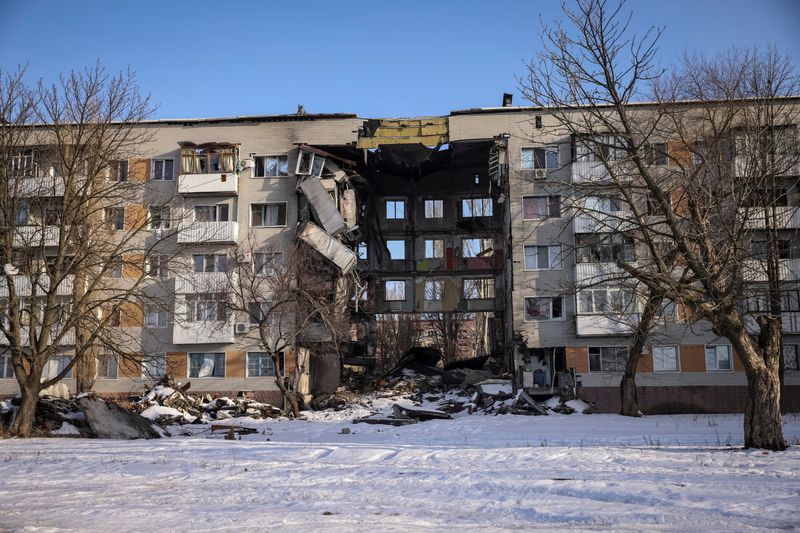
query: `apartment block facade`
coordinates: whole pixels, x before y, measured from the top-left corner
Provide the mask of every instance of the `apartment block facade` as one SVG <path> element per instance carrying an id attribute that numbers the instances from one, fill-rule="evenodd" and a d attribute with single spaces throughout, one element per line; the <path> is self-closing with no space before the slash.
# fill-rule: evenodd
<path id="1" fill-rule="evenodd" d="M 518 386 L 545 394 L 559 387 L 564 374 L 574 369 L 580 381 L 579 394 L 605 411 L 618 410 L 620 377 L 636 318 L 635 295 L 613 280 L 616 257 L 634 261 L 640 250 L 623 238 L 603 239 L 607 226 L 577 212 L 567 198 L 578 185 L 602 178 L 602 168 L 581 156 L 581 140 L 565 133 L 546 110 L 518 107 L 455 110 L 447 116 L 410 119 L 361 119 L 354 115 L 306 115 L 153 121 L 143 125 L 154 134 L 135 157 L 123 163 L 129 178 L 148 182 L 141 203 L 121 206 L 108 216 L 123 227 L 130 218 L 149 216 L 153 239 L 167 238 L 172 268 L 152 262 L 146 268 L 167 308 L 127 313 L 119 325 L 138 339 L 143 353 L 163 354 L 163 363 L 148 362 L 152 369 L 111 362 L 100 366 L 95 388 L 99 393 L 127 394 L 141 390 L 157 373 L 170 372 L 180 381 L 190 380 L 194 391 L 223 392 L 253 391 L 279 403 L 274 374 L 306 374 L 308 394 L 336 388 L 340 362 L 315 364 L 300 348 L 282 353 L 282 368 L 275 368 L 246 323 L 248 317 L 218 312 L 211 301 L 233 282 L 227 266 L 231 258 L 249 245 L 277 257 L 299 239 L 311 244 L 347 278 L 354 278 L 352 298 L 361 302 L 352 320 L 361 324 L 352 339 L 360 355 L 374 358 L 382 317 L 412 314 L 426 322 L 454 313 L 467 318 L 479 333 L 470 355 L 497 355 L 514 375 Z M 741 361 L 726 339 L 716 336 L 708 323 L 688 320 L 681 309 L 668 309 L 650 336 L 637 376 L 640 403 L 646 412 L 731 412 L 743 409 L 746 381 Z M 782 210 L 787 242 L 785 270 L 787 309 L 784 318 L 786 408 L 800 411 L 800 291 L 800 259 L 791 243 L 800 224 L 799 171 L 785 175 Z M 625 219 L 611 197 L 586 193 L 594 211 Z M 0 395 L 14 394 L 17 389 L 6 357 L 0 370 Z M 608 312 L 608 301 L 632 301 L 627 316 Z M 121 268 L 120 277 L 140 275 Z M 63 358 L 69 358 L 68 341 L 64 341 Z M 53 373 L 64 360 L 52 361 Z"/>

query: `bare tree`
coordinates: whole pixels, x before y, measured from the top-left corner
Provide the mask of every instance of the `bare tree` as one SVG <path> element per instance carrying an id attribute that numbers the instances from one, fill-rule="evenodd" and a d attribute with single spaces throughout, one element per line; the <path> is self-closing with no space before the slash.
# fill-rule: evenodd
<path id="1" fill-rule="evenodd" d="M 412 313 L 384 313 L 375 315 L 376 325 L 376 350 L 381 370 L 387 372 L 393 368 L 405 352 L 411 348 L 420 344 L 422 333 L 422 329 L 420 325 L 420 316 Z"/>
<path id="2" fill-rule="evenodd" d="M 62 76 L 54 86 L 40 82 L 33 89 L 25 85 L 23 71 L 3 76 L 0 105 L 4 119 L 0 124 L 0 216 L 0 253 L 5 266 L 2 295 L 5 318 L 0 327 L 23 397 L 11 430 L 22 437 L 31 433 L 39 392 L 77 371 L 78 390 L 87 390 L 94 379 L 96 357 L 133 357 L 124 336 L 125 319 L 141 314 L 134 302 L 147 282 L 142 266 L 156 245 L 142 237 L 147 225 L 146 210 L 128 208 L 142 203 L 146 177 L 128 172 L 127 161 L 150 135 L 138 125 L 153 111 L 148 97 L 141 95 L 132 72 L 111 76 L 99 65 Z"/>
<path id="3" fill-rule="evenodd" d="M 777 52 L 735 51 L 711 60 L 700 57 L 688 58 L 674 76 L 667 78 L 655 67 L 656 43 L 661 30 L 653 28 L 641 38 L 629 35 L 630 16 L 624 13 L 622 3 L 611 6 L 604 0 L 579 0 L 575 12 L 563 6 L 571 28 L 558 27 L 544 31 L 545 51 L 530 67 L 525 93 L 536 105 L 547 106 L 565 132 L 576 138 L 578 161 L 587 168 L 584 178 L 615 192 L 625 204 L 629 234 L 647 254 L 635 263 L 620 257 L 615 263 L 626 275 L 682 307 L 692 321 L 706 320 L 717 335 L 727 338 L 743 364 L 748 383 L 744 423 L 745 446 L 777 450 L 787 448 L 781 427 L 780 396 L 781 326 L 781 225 L 777 218 L 778 197 L 775 185 L 797 165 L 797 102 L 788 97 L 798 93 L 798 79 L 787 58 Z M 743 302 L 754 286 L 762 287 L 770 305 L 749 322 Z M 655 143 L 664 146 L 668 164 L 658 171 L 647 163 Z M 639 106 L 633 102 L 648 95 L 656 102 Z M 756 258 L 749 243 L 764 239 Z M 723 365 L 732 365 L 732 354 L 721 355 Z M 657 208 L 648 214 L 647 205 Z"/>

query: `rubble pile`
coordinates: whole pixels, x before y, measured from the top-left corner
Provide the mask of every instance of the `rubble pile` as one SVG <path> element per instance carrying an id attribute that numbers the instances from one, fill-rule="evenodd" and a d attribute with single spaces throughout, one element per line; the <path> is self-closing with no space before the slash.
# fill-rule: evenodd
<path id="1" fill-rule="evenodd" d="M 259 402 L 244 396 L 233 398 L 225 397 L 213 398 L 209 395 L 189 395 L 190 382 L 180 386 L 168 374 L 152 387 L 145 390 L 145 394 L 133 404 L 133 410 L 142 416 L 162 426 L 186 424 L 201 424 L 219 420 L 246 417 L 257 419 L 280 417 L 284 414 L 282 410 L 270 404 Z"/>

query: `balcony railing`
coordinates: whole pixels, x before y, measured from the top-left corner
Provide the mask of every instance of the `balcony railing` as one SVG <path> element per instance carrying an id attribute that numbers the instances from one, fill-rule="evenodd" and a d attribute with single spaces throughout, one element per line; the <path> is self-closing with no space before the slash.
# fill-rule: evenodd
<path id="1" fill-rule="evenodd" d="M 182 294 L 213 293 L 230 292 L 231 286 L 237 283 L 236 272 L 188 272 L 175 275 L 175 294 Z"/>
<path id="2" fill-rule="evenodd" d="M 184 195 L 238 195 L 238 175 L 232 172 L 230 173 L 198 174 L 180 174 L 178 180 L 178 193 Z"/>
<path id="3" fill-rule="evenodd" d="M 30 277 L 23 275 L 15 275 L 13 279 L 17 296 L 25 297 L 32 295 L 32 283 Z M 56 294 L 60 296 L 68 296 L 73 294 L 74 275 L 66 275 L 56 289 Z M 36 291 L 38 295 L 43 295 L 48 288 L 50 281 L 48 275 L 42 275 L 36 281 L 37 288 Z M 0 283 L 0 298 L 7 298 L 9 295 L 8 284 L 4 281 Z"/>
<path id="4" fill-rule="evenodd" d="M 746 281 L 757 282 L 762 282 L 767 281 L 767 264 L 765 260 L 750 259 L 742 262 L 742 276 Z M 800 280 L 800 259 L 780 259 L 778 264 L 779 278 L 780 281 L 796 281 Z"/>
<path id="5" fill-rule="evenodd" d="M 800 161 L 797 161 L 797 155 L 786 155 L 779 158 L 773 163 L 769 165 L 769 169 L 774 175 L 783 176 L 795 176 L 800 174 Z M 734 176 L 743 177 L 749 174 L 761 175 L 765 174 L 764 169 L 760 168 L 760 164 L 755 161 L 753 157 L 745 155 L 734 156 L 733 167 Z"/>
<path id="6" fill-rule="evenodd" d="M 59 245 L 59 240 L 60 230 L 58 226 L 27 225 L 29 226 L 16 226 L 14 229 L 14 237 L 13 242 L 15 247 L 36 248 L 43 246 L 50 247 Z"/>
<path id="7" fill-rule="evenodd" d="M 619 315 L 576 315 L 576 332 L 577 336 L 613 336 L 630 335 L 639 319 L 639 314 L 623 314 Z"/>
<path id="8" fill-rule="evenodd" d="M 628 228 L 624 227 L 632 225 L 629 221 L 633 215 L 630 211 L 613 211 L 608 213 L 597 212 L 585 213 L 578 213 L 574 218 L 574 233 L 593 233 L 623 231 Z"/>
<path id="9" fill-rule="evenodd" d="M 65 331 L 63 335 L 56 345 L 58 346 L 73 346 L 75 343 L 75 331 L 72 329 Z M 20 330 L 20 344 L 24 347 L 30 343 L 30 326 L 22 326 Z M 53 327 L 49 330 L 51 331 L 50 346 L 54 346 L 53 337 L 58 334 L 60 330 L 56 327 Z M 9 345 L 9 341 L 5 335 L 0 334 L 0 345 Z"/>
<path id="10" fill-rule="evenodd" d="M 571 162 L 573 183 L 606 183 L 611 182 L 612 178 L 605 164 L 600 161 L 590 161 L 580 160 Z M 632 167 L 628 164 L 624 162 L 610 162 L 614 170 L 615 177 L 621 181 L 626 182 L 632 180 Z"/>
<path id="11" fill-rule="evenodd" d="M 33 177 L 29 176 L 25 177 L 15 178 L 16 182 L 11 184 L 11 190 L 14 195 L 18 197 L 60 197 L 64 195 L 65 186 L 63 177 L 48 174 L 40 177 Z"/>
<path id="12" fill-rule="evenodd" d="M 235 243 L 238 239 L 238 222 L 225 221 L 227 222 L 193 222 L 179 228 L 177 242 L 180 243 L 203 243 L 207 242 L 216 243 Z"/>
<path id="13" fill-rule="evenodd" d="M 605 262 L 603 263 L 577 263 L 575 269 L 575 281 L 578 286 L 585 285 L 595 285 L 603 283 L 617 283 L 626 278 L 624 271 L 618 267 L 612 262 Z M 631 266 L 637 265 L 634 261 Z"/>
<path id="14" fill-rule="evenodd" d="M 800 312 L 786 312 L 781 314 L 782 324 L 782 332 L 786 334 L 800 334 Z M 745 326 L 748 332 L 755 334 L 760 330 L 754 317 L 750 315 L 745 315 Z"/>
<path id="15" fill-rule="evenodd" d="M 173 336 L 172 340 L 173 344 L 211 344 L 230 343 L 234 342 L 234 327 L 232 321 L 217 321 L 208 320 L 194 322 L 176 321 L 173 328 Z"/>
<path id="16" fill-rule="evenodd" d="M 741 216 L 746 220 L 746 227 L 750 229 L 762 229 L 766 227 L 766 218 L 770 217 L 770 223 L 777 229 L 800 229 L 800 207 L 796 206 L 776 206 L 771 208 L 755 207 L 740 210 Z"/>

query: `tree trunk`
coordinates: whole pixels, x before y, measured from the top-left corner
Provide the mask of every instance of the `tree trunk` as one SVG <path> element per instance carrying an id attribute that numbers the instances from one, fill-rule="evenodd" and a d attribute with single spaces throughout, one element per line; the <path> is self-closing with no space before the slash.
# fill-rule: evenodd
<path id="1" fill-rule="evenodd" d="M 663 299 L 663 294 L 650 290 L 641 317 L 633 333 L 633 337 L 626 362 L 625 372 L 620 383 L 621 407 L 620 414 L 624 416 L 638 417 L 642 416 L 638 402 L 638 395 L 635 380 L 638 364 L 641 359 L 643 350 L 648 336 L 661 307 Z"/>
<path id="2" fill-rule="evenodd" d="M 22 390 L 21 404 L 15 414 L 14 420 L 11 426 L 11 432 L 18 437 L 28 437 L 32 435 L 35 418 L 35 412 L 38 400 L 38 395 L 39 391 L 37 387 L 26 385 Z"/>
<path id="3" fill-rule="evenodd" d="M 635 380 L 636 373 L 635 369 L 640 357 L 636 357 L 636 360 L 633 365 L 633 370 L 629 369 L 633 357 L 629 357 L 625 372 L 620 383 L 621 405 L 620 414 L 624 416 L 637 417 L 642 416 L 638 403 L 638 395 Z"/>
<path id="4" fill-rule="evenodd" d="M 767 367 L 761 371 L 753 372 L 748 376 L 748 386 L 746 400 L 744 422 L 744 440 L 745 448 L 758 448 L 776 451 L 782 451 L 788 447 L 784 438 L 782 428 L 779 372 L 771 370 Z"/>
<path id="5" fill-rule="evenodd" d="M 289 407 L 291 413 L 294 418 L 298 418 L 300 413 L 298 402 L 294 392 L 288 389 L 285 385 L 284 377 L 280 375 L 280 372 L 276 372 L 275 382 L 282 394 L 286 403 Z M 277 371 L 279 368 L 278 356 L 273 354 L 272 358 L 274 363 L 274 367 Z"/>

